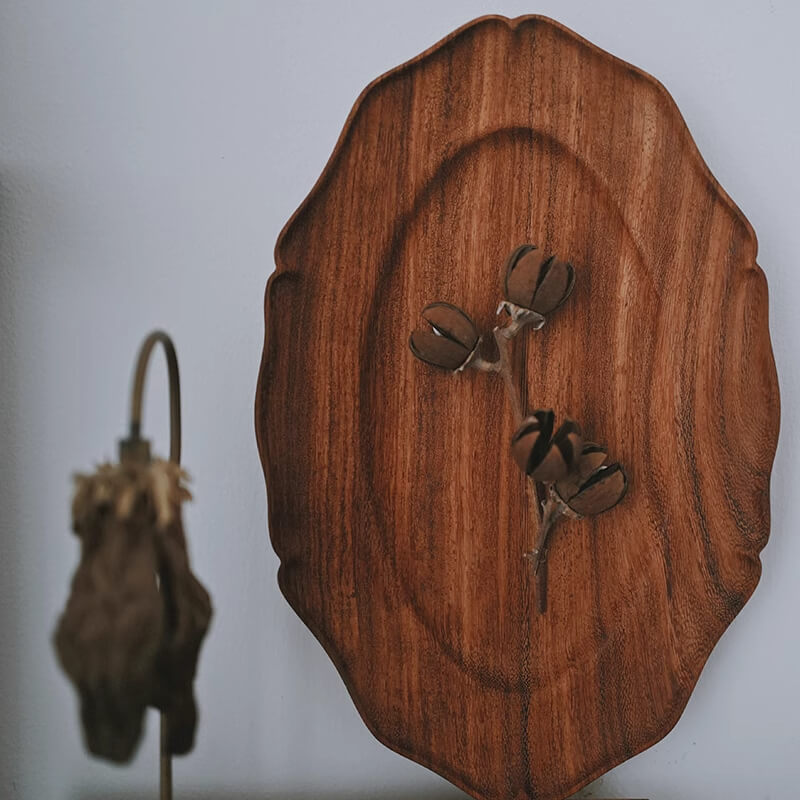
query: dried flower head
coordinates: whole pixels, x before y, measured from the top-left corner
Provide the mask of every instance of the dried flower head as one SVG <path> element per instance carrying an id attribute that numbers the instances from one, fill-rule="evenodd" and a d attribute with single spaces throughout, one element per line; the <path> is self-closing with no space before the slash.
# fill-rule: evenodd
<path id="1" fill-rule="evenodd" d="M 575 280 L 574 268 L 569 262 L 561 261 L 554 256 L 546 256 L 542 250 L 531 244 L 525 244 L 516 248 L 507 259 L 505 274 L 505 295 L 508 302 L 520 308 L 532 311 L 544 317 L 562 305 L 572 291 Z"/>
<path id="2" fill-rule="evenodd" d="M 597 515 L 606 511 L 617 505 L 624 496 L 627 489 L 627 477 L 621 465 L 617 463 L 606 464 L 607 454 L 603 448 L 593 443 L 585 443 L 571 473 L 565 478 L 558 481 L 555 485 L 556 492 L 562 501 L 575 513 L 581 516 Z"/>
<path id="3" fill-rule="evenodd" d="M 552 410 L 538 410 L 524 420 L 512 438 L 512 453 L 515 460 L 522 470 L 533 479 L 539 481 L 556 481 L 567 477 L 581 452 L 583 444 L 581 430 L 577 423 L 568 419 L 553 433 L 555 416 Z"/>
<path id="4" fill-rule="evenodd" d="M 467 367 L 476 356 L 480 339 L 475 325 L 468 315 L 458 307 L 444 302 L 436 302 L 425 307 L 422 312 L 422 317 L 430 326 L 431 330 L 417 330 L 410 335 L 409 346 L 414 356 L 431 365 L 452 371 L 460 371 Z"/>

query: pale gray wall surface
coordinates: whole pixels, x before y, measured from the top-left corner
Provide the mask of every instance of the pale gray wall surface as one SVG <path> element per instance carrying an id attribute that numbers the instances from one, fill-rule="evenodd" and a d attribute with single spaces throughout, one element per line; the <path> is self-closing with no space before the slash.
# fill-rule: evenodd
<path id="1" fill-rule="evenodd" d="M 197 495 L 186 515 L 196 569 L 213 592 L 217 612 L 201 663 L 198 691 L 203 715 L 196 751 L 174 765 L 178 797 L 455 799 L 464 796 L 428 771 L 384 749 L 367 733 L 330 662 L 279 595 L 265 521 L 265 494 L 253 433 L 253 398 L 262 340 L 262 298 L 278 231 L 320 174 L 354 99 L 367 83 L 479 14 L 544 12 L 662 80 L 678 102 L 708 164 L 757 229 L 770 289 L 770 321 L 782 392 L 782 431 L 772 487 L 773 523 L 761 586 L 714 652 L 680 723 L 662 743 L 617 769 L 592 789 L 593 793 L 667 800 L 790 800 L 796 797 L 800 767 L 800 536 L 800 475 L 790 447 L 798 442 L 797 308 L 800 303 L 800 113 L 798 103 L 800 5 L 792 0 L 639 2 L 575 0 L 483 3 L 476 0 L 377 2 L 27 2 L 0 4 L 0 531 L 0 798 L 34 800 L 154 796 L 157 730 L 151 715 L 145 741 L 132 766 L 121 770 L 90 759 L 82 750 L 73 691 L 58 670 L 48 641 L 78 555 L 68 527 L 71 472 L 114 454 L 114 441 L 123 432 L 132 355 L 151 326 L 166 326 L 178 342 L 184 385 L 184 455 Z M 145 425 L 159 442 L 166 444 L 166 409 L 161 368 L 154 370 Z"/>

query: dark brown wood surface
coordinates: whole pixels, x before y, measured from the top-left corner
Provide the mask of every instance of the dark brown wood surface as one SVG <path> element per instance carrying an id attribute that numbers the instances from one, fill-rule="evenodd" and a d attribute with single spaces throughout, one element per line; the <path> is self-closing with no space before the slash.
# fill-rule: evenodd
<path id="1" fill-rule="evenodd" d="M 559 799 L 663 737 L 678 720 L 710 651 L 755 587 L 769 527 L 769 476 L 777 439 L 779 402 L 767 322 L 767 291 L 751 226 L 708 171 L 671 97 L 657 81 L 547 19 L 486 17 L 467 25 L 422 55 L 375 81 L 358 99 L 324 174 L 282 232 L 276 248 L 277 269 L 266 292 L 266 339 L 256 401 L 256 428 L 267 481 L 271 539 L 280 559 L 280 589 L 335 662 L 365 722 L 380 740 L 484 800 Z M 533 578 L 523 556 L 536 532 L 520 473 L 508 452 L 514 421 L 500 380 L 470 370 L 455 377 L 415 361 L 406 343 L 424 305 L 436 299 L 458 304 L 488 331 L 501 293 L 504 257 L 522 242 L 532 242 L 573 261 L 578 276 L 573 296 L 541 332 L 527 332 L 514 342 L 513 357 L 525 404 L 580 419 L 588 438 L 598 438 L 627 469 L 631 489 L 622 504 L 607 515 L 562 524 L 550 541 L 548 613 L 536 614 Z"/>

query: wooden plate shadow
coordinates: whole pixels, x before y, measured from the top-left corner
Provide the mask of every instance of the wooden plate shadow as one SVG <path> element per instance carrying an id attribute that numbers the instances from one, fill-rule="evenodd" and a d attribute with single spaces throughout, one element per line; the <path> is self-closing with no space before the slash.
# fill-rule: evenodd
<path id="1" fill-rule="evenodd" d="M 768 332 L 766 281 L 756 262 L 756 234 L 702 161 L 675 103 L 657 81 L 545 17 L 482 17 L 373 83 L 359 97 L 320 180 L 280 234 L 266 297 L 266 337 L 256 400 L 256 431 L 268 489 L 269 526 L 283 594 L 332 657 L 368 727 L 388 746 L 436 771 L 480 800 L 558 800 L 662 738 L 678 720 L 712 647 L 755 588 L 769 528 L 769 477 L 778 434 L 779 395 Z M 521 476 L 508 454 L 513 425 L 501 383 L 482 373 L 448 376 L 413 360 L 406 343 L 424 304 L 437 299 L 462 305 L 485 330 L 493 325 L 504 257 L 516 245 L 529 240 L 572 260 L 578 273 L 575 293 L 551 322 L 514 343 L 515 366 L 529 407 L 551 407 L 580 420 L 629 470 L 630 493 L 614 513 L 561 526 L 549 550 L 549 611 L 536 614 L 531 577 L 522 556 L 534 536 Z"/>

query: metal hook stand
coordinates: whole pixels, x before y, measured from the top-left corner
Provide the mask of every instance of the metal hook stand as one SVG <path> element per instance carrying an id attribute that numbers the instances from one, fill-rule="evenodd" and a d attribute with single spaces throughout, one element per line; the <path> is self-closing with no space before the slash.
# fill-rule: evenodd
<path id="1" fill-rule="evenodd" d="M 131 404 L 129 437 L 120 442 L 120 460 L 133 459 L 150 461 L 150 442 L 141 436 L 142 407 L 147 369 L 150 357 L 156 345 L 162 344 L 165 354 L 168 372 L 170 412 L 170 461 L 180 465 L 181 451 L 181 423 L 179 371 L 175 347 L 169 335 L 158 329 L 147 336 L 140 348 L 134 373 Z M 160 715 L 160 745 L 159 770 L 160 800 L 172 800 L 172 760 L 168 745 L 168 720 L 163 711 Z"/>

